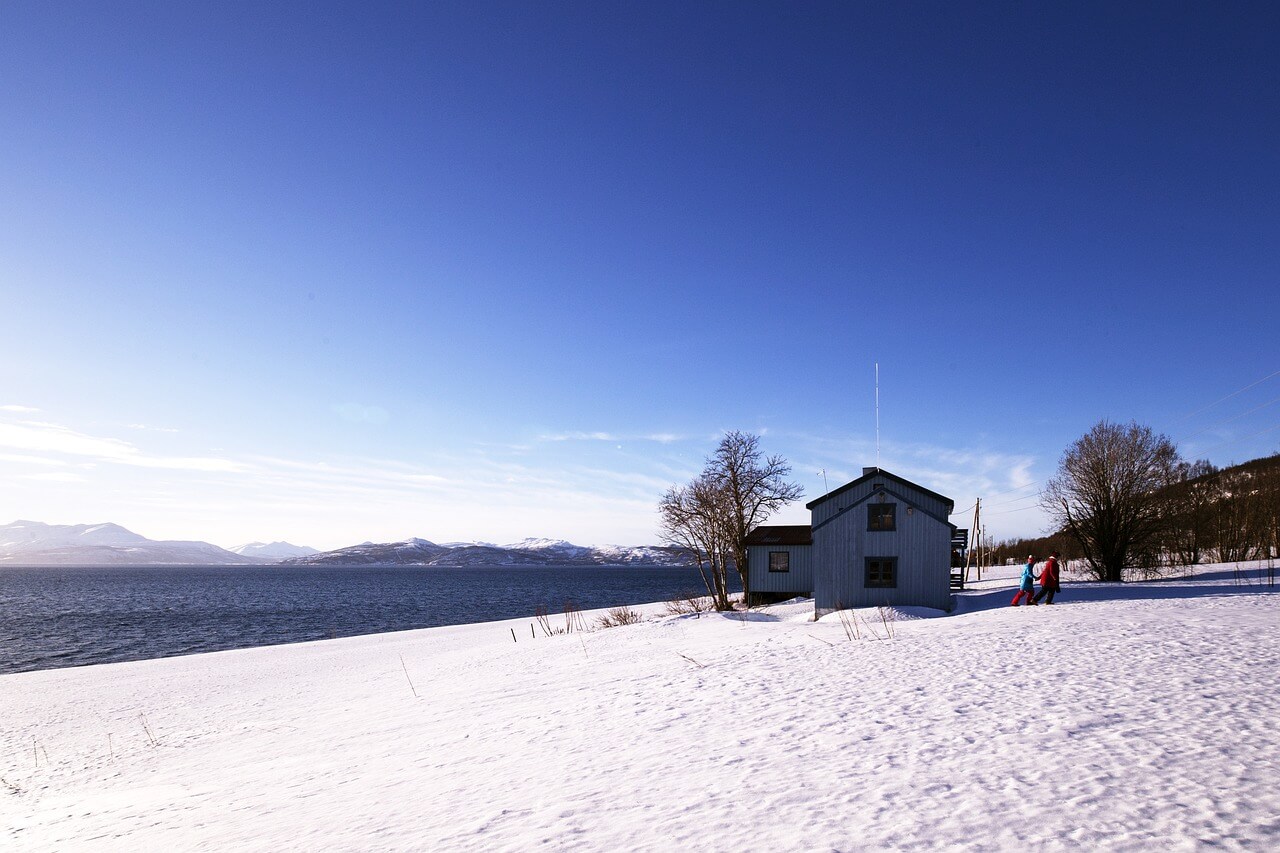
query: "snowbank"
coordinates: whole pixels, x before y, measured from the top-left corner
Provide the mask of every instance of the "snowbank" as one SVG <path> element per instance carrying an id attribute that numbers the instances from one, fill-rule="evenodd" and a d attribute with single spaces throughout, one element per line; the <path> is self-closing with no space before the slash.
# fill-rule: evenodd
<path id="1" fill-rule="evenodd" d="M 857 613 L 857 640 L 837 614 L 814 623 L 809 602 L 792 602 L 737 616 L 661 616 L 657 606 L 643 624 L 547 637 L 528 619 L 0 677 L 0 839 L 5 850 L 129 849 L 355 849 L 788 850 L 892 848 L 1123 850 L 1280 847 L 1280 596 L 1258 583 L 1237 583 L 1229 569 L 1194 580 L 1119 586 L 1069 584 L 1054 607 L 1009 609 L 1010 581 L 966 593 L 954 615 Z"/>

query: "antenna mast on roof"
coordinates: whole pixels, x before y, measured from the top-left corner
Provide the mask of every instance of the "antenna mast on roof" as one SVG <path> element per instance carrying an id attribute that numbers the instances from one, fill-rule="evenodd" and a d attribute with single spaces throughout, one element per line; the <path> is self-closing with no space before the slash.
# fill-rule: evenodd
<path id="1" fill-rule="evenodd" d="M 875 410 L 876 432 L 876 466 L 877 472 L 880 468 L 880 425 L 879 402 L 879 381 L 878 360 L 875 364 Z"/>

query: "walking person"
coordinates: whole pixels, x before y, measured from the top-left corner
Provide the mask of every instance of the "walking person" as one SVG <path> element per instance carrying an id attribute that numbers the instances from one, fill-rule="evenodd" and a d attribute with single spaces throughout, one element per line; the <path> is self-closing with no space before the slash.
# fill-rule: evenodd
<path id="1" fill-rule="evenodd" d="M 1041 598 L 1046 598 L 1046 604 L 1053 604 L 1054 595 L 1060 590 L 1059 575 L 1060 568 L 1059 561 L 1059 553 L 1054 550 L 1046 562 L 1040 577 L 1041 587 L 1032 600 L 1032 604 L 1037 604 Z"/>
<path id="2" fill-rule="evenodd" d="M 1029 555 L 1027 563 L 1023 570 L 1020 580 L 1020 586 L 1010 605 L 1017 607 L 1024 598 L 1027 605 L 1032 605 L 1036 603 L 1033 598 L 1034 588 L 1034 583 L 1039 579 L 1035 572 L 1036 561 L 1034 555 Z"/>

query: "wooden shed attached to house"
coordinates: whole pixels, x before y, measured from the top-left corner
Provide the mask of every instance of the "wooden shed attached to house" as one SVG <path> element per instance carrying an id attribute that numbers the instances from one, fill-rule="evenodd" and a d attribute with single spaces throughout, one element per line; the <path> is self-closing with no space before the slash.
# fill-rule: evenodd
<path id="1" fill-rule="evenodd" d="M 838 609 L 884 605 L 919 606 L 945 610 L 950 608 L 950 568 L 954 527 L 948 520 L 955 507 L 952 500 L 880 468 L 867 468 L 861 477 L 809 503 L 815 613 L 819 616 Z"/>
<path id="2" fill-rule="evenodd" d="M 748 573 L 749 605 L 766 604 L 797 597 L 811 597 L 813 593 L 812 539 L 809 525 L 757 526 L 744 541 L 748 558 Z"/>

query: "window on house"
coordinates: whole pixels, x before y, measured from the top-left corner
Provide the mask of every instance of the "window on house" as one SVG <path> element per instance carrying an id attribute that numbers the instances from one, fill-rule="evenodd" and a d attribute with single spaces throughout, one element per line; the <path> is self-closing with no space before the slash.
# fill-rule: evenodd
<path id="1" fill-rule="evenodd" d="M 895 520 L 895 512 L 896 504 L 890 503 L 870 503 L 868 507 L 868 531 L 892 531 L 896 529 Z"/>
<path id="2" fill-rule="evenodd" d="M 869 588 L 896 588 L 896 571 L 897 557 L 867 557 L 865 561 L 865 580 L 864 587 Z"/>
<path id="3" fill-rule="evenodd" d="M 789 552 L 781 552 L 773 551 L 769 553 L 769 572 L 789 572 Z"/>

